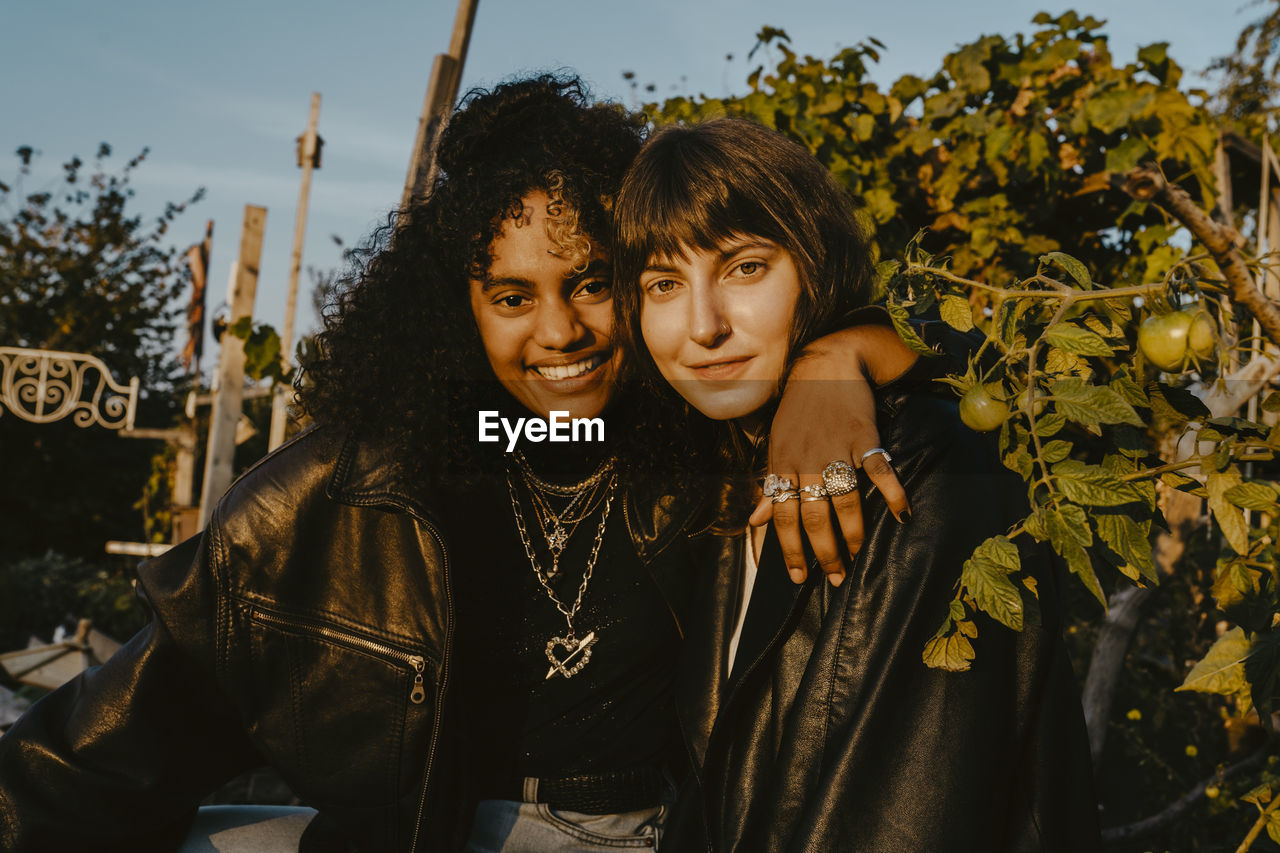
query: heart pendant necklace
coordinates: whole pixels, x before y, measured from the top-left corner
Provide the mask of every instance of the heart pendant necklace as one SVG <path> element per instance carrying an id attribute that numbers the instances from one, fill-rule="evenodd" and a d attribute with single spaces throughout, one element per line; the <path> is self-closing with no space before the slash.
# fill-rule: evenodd
<path id="1" fill-rule="evenodd" d="M 601 517 L 589 557 L 573 604 L 567 607 L 551 587 L 549 581 L 552 575 L 542 570 L 526 528 L 524 515 L 511 471 L 507 470 L 507 482 L 516 525 L 533 571 L 545 593 L 565 619 L 567 630 L 565 636 L 551 636 L 545 647 L 545 653 L 550 665 L 544 680 L 559 675 L 567 679 L 579 673 L 590 662 L 592 649 L 598 638 L 597 632 L 593 630 L 580 639 L 576 635 L 574 620 L 580 608 L 597 561 L 617 483 L 617 473 L 611 471 L 606 485 Z M 553 552 L 556 559 L 560 555 Z"/>

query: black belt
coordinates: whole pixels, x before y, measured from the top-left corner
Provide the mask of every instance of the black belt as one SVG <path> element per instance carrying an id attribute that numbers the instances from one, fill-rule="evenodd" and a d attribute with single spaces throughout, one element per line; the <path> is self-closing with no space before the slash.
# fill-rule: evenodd
<path id="1" fill-rule="evenodd" d="M 544 803 L 554 809 L 589 814 L 610 814 L 631 812 L 656 807 L 661 803 L 666 783 L 663 772 L 652 765 L 624 770 L 572 776 L 555 779 L 529 779 L 513 776 L 500 781 L 491 788 L 486 798 L 525 802 Z"/>

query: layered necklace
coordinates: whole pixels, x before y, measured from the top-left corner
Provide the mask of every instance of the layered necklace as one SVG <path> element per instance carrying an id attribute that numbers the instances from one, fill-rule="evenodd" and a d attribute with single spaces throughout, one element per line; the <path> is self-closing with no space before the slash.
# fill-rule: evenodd
<path id="1" fill-rule="evenodd" d="M 517 452 L 510 457 L 516 464 L 508 465 L 507 481 L 515 522 L 529 562 L 543 590 L 566 621 L 566 635 L 551 637 L 546 644 L 545 653 L 550 664 L 545 679 L 558 675 L 568 679 L 579 673 L 589 663 L 597 635 L 594 629 L 579 639 L 574 623 L 592 576 L 602 542 L 617 482 L 614 458 L 610 458 L 585 479 L 577 483 L 565 485 L 547 482 L 536 475 L 522 454 Z M 560 574 L 560 558 L 574 534 L 582 523 L 597 513 L 601 517 L 577 593 L 572 605 L 566 606 L 550 585 Z M 541 537 L 551 558 L 551 566 L 544 568 L 535 551 L 513 475 L 512 467 L 525 485 Z"/>

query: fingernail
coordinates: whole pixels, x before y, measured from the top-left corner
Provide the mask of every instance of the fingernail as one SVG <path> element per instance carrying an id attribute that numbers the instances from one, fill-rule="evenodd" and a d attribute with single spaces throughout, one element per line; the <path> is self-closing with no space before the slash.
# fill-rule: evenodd
<path id="1" fill-rule="evenodd" d="M 839 587 L 843 582 L 845 578 L 844 573 L 832 573 L 827 576 L 829 581 L 833 587 Z"/>
<path id="2" fill-rule="evenodd" d="M 805 570 L 798 568 L 789 568 L 788 573 L 792 581 L 797 584 L 802 584 L 806 578 L 806 574 Z"/>
<path id="3" fill-rule="evenodd" d="M 905 525 L 911 520 L 912 516 L 910 508 L 906 508 L 901 513 L 896 516 L 898 522 Z"/>

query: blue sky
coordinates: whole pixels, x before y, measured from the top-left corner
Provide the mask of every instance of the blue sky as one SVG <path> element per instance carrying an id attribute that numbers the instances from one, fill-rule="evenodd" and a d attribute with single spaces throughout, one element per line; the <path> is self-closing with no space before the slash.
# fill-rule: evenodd
<path id="1" fill-rule="evenodd" d="M 5 37 L 0 62 L 0 181 L 13 177 L 18 162 L 8 154 L 24 143 L 41 151 L 41 171 L 24 185 L 29 192 L 54 183 L 59 164 L 74 154 L 89 159 L 101 141 L 113 145 L 117 165 L 147 145 L 152 153 L 136 174 L 137 212 L 150 214 L 204 186 L 208 194 L 169 233 L 180 248 L 200 239 L 206 218 L 216 220 L 210 282 L 210 306 L 223 302 L 245 203 L 269 208 L 256 316 L 280 326 L 299 184 L 293 140 L 304 130 L 311 91 L 323 94 L 319 130 L 325 141 L 323 168 L 315 173 L 303 263 L 323 268 L 339 264 L 333 233 L 349 244 L 359 241 L 399 199 L 434 54 L 447 49 L 456 0 L 310 0 L 222 0 L 210 4 L 181 0 L 0 0 Z M 1069 9 L 1019 0 L 854 2 L 829 0 L 646 0 L 626 3 L 561 0 L 480 0 L 463 86 L 486 85 L 521 72 L 568 67 L 582 73 L 598 96 L 631 104 L 635 95 L 621 76 L 624 69 L 657 86 L 657 96 L 677 93 L 721 95 L 744 91 L 749 66 L 745 58 L 761 25 L 784 27 L 797 51 L 823 57 L 873 35 L 888 46 L 874 77 L 887 84 L 903 73 L 932 73 L 945 51 L 984 34 L 1030 31 L 1034 13 Z M 1106 20 L 1116 61 L 1133 60 L 1138 45 L 1168 40 L 1174 58 L 1192 73 L 1233 48 L 1237 32 L 1265 10 L 1245 5 L 1212 12 L 1201 0 L 1115 0 L 1073 8 Z M 299 330 L 315 327 L 306 292 L 300 294 Z"/>

